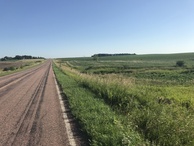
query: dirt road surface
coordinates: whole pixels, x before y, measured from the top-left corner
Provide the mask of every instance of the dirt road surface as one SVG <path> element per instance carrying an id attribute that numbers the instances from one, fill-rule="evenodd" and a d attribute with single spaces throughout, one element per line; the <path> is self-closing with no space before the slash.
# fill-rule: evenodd
<path id="1" fill-rule="evenodd" d="M 0 78 L 0 145 L 3 146 L 68 146 L 70 145 L 64 122 L 63 115 L 56 88 L 54 75 L 52 69 L 52 63 L 50 60 L 38 67 L 25 71 L 19 73 L 6 76 Z"/>

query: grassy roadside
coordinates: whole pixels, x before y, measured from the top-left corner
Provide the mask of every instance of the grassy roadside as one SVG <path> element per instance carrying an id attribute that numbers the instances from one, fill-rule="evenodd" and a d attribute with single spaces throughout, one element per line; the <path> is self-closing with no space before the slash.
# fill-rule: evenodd
<path id="1" fill-rule="evenodd" d="M 146 142 L 144 142 L 138 133 L 134 131 L 131 125 L 131 123 L 125 123 L 126 121 L 126 117 L 119 115 L 118 115 L 114 112 L 112 110 L 108 105 L 106 105 L 102 99 L 96 98 L 96 95 L 82 87 L 72 78 L 69 76 L 63 71 L 54 65 L 53 68 L 56 75 L 57 79 L 63 90 L 63 91 L 67 96 L 68 97 L 71 108 L 73 114 L 79 121 L 83 129 L 83 131 L 85 131 L 89 137 L 90 141 L 90 145 L 99 146 L 112 145 L 110 146 L 129 145 L 135 145 L 133 146 L 142 145 L 146 145 Z"/>
<path id="2" fill-rule="evenodd" d="M 38 59 L 34 60 L 30 59 L 31 60 L 20 61 L 16 61 L 16 62 L 15 64 L 10 66 L 10 67 L 5 67 L 4 69 L 6 68 L 7 70 L 8 71 L 3 71 L 3 69 L 0 69 L 0 77 L 3 76 L 11 74 L 25 70 L 33 67 L 37 66 L 45 61 L 46 60 Z M 6 63 L 4 62 L 0 62 L 0 66 L 1 64 L 2 63 Z"/>
<path id="3" fill-rule="evenodd" d="M 194 125 L 192 124 L 194 121 L 194 116 L 193 112 L 194 108 L 193 93 L 193 87 L 188 84 L 190 86 L 182 86 L 178 83 L 177 85 L 171 85 L 171 84 L 167 86 L 163 85 L 141 84 L 145 82 L 142 82 L 139 84 L 136 83 L 136 79 L 118 75 L 118 74 L 101 75 L 89 74 L 84 74 L 79 71 L 74 69 L 67 64 L 58 62 L 58 65 L 62 67 L 65 71 L 68 76 L 74 79 L 82 85 L 82 87 L 93 92 L 97 97 L 102 99 L 115 111 L 121 112 L 119 113 L 129 118 L 125 121 L 131 122 L 139 133 L 141 134 L 153 144 L 171 146 L 190 145 L 194 145 Z M 128 122 L 123 122 L 123 125 L 127 123 Z M 81 62 L 77 62 L 77 64 Z M 127 126 L 125 126 L 127 130 Z"/>

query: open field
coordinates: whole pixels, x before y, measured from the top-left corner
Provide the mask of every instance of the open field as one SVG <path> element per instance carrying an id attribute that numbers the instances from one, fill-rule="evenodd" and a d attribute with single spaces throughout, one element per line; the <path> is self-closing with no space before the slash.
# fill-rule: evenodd
<path id="1" fill-rule="evenodd" d="M 26 60 L 22 60 L 16 61 L 18 60 L 13 61 L 15 60 L 11 61 L 0 61 L 0 76 L 6 75 L 16 72 L 32 67 L 40 64 L 44 62 L 44 60 L 42 59 L 30 59 Z"/>
<path id="2" fill-rule="evenodd" d="M 194 53 L 187 53 L 183 54 L 150 55 L 123 56 L 105 57 L 99 57 L 98 59 L 90 58 L 73 58 L 59 59 L 55 61 L 58 67 L 62 69 L 65 74 L 70 78 L 76 81 L 80 87 L 93 93 L 95 97 L 103 100 L 106 104 L 110 106 L 112 110 L 118 114 L 126 117 L 123 123 L 127 127 L 127 123 L 131 123 L 129 127 L 132 127 L 132 131 L 138 132 L 145 141 L 153 145 L 192 145 L 194 144 L 194 101 Z M 184 66 L 177 66 L 177 61 L 184 61 Z"/>

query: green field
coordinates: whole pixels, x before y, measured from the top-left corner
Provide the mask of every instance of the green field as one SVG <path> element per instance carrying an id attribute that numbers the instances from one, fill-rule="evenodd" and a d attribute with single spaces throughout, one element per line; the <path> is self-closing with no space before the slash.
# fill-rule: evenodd
<path id="1" fill-rule="evenodd" d="M 102 100 L 107 105 L 118 115 L 121 115 L 125 117 L 122 123 L 125 128 L 128 122 L 133 132 L 134 133 L 139 134 L 141 138 L 139 138 L 144 140 L 146 146 L 148 141 L 150 145 L 194 145 L 194 87 L 193 89 L 194 81 L 194 53 L 186 53 L 182 54 L 166 54 L 144 55 L 117 56 L 93 58 L 66 58 L 55 60 L 56 65 L 60 68 L 67 77 L 76 81 L 77 85 L 85 90 L 94 94 L 95 98 Z M 177 65 L 177 61 L 182 61 L 185 63 L 181 66 Z M 137 140 L 129 139 L 133 142 Z M 130 137 L 129 132 L 127 136 Z M 125 145 L 130 145 L 129 143 Z"/>

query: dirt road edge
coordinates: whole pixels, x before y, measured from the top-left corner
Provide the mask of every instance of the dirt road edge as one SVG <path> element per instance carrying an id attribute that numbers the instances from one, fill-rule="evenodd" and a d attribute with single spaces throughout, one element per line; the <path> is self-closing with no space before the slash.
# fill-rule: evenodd
<path id="1" fill-rule="evenodd" d="M 58 96 L 59 98 L 60 103 L 63 115 L 63 117 L 65 125 L 66 131 L 68 138 L 68 139 L 70 146 L 77 146 L 75 140 L 71 127 L 70 122 L 66 113 L 67 113 L 67 111 L 64 105 L 64 103 L 62 97 L 60 93 L 60 90 L 58 84 L 56 80 L 55 74 L 53 72 L 53 75 L 55 82 L 56 87 Z"/>

